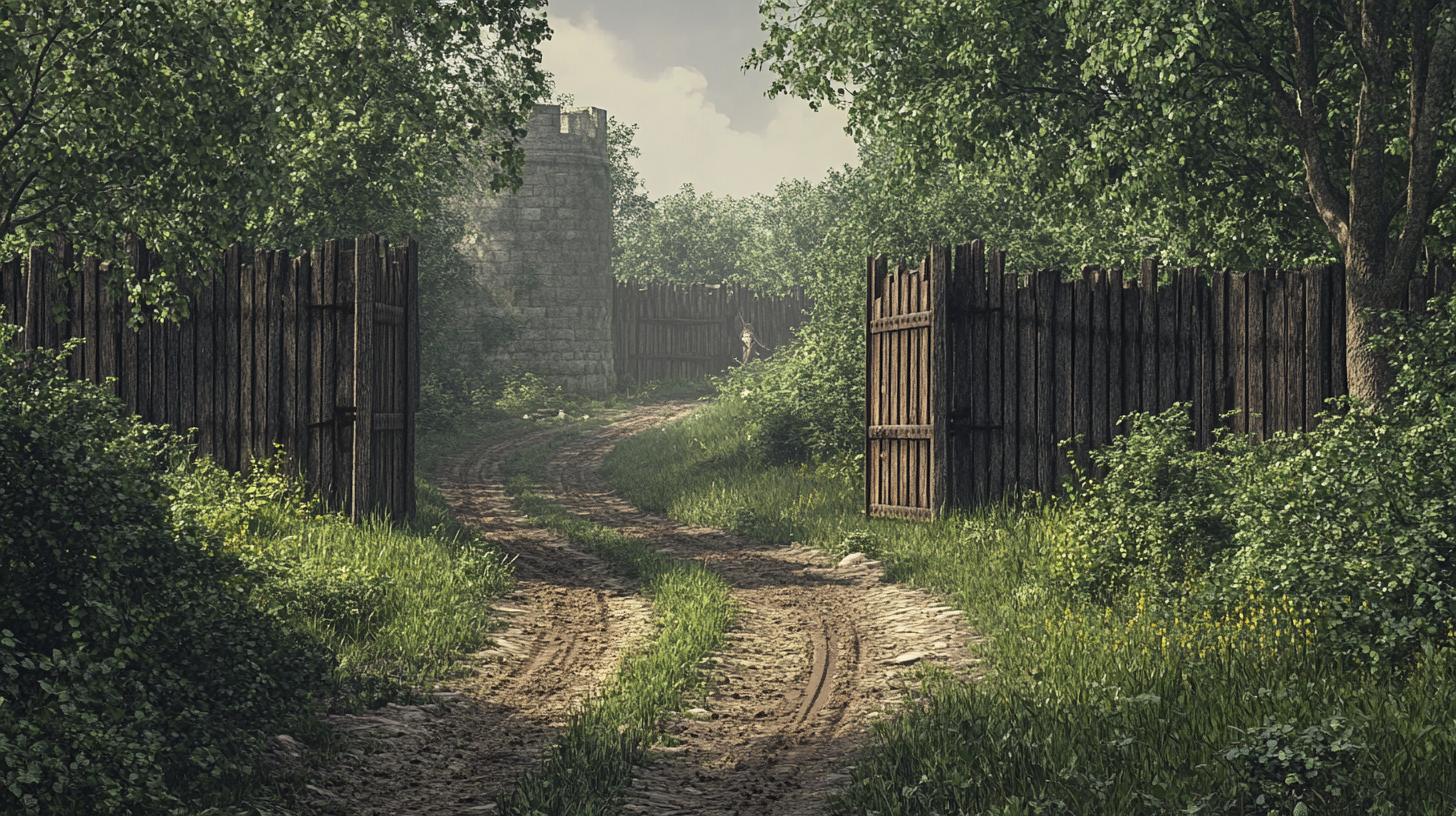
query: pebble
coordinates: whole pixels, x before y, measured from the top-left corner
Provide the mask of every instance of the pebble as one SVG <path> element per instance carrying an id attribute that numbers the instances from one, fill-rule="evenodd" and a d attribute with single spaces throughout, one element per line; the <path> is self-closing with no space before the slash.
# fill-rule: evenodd
<path id="1" fill-rule="evenodd" d="M 846 555 L 838 562 L 838 567 L 849 567 L 859 564 L 868 560 L 866 555 L 861 552 L 857 552 Z"/>
<path id="2" fill-rule="evenodd" d="M 893 658 L 886 662 L 898 665 L 906 665 L 914 663 L 929 656 L 929 653 L 923 652 L 907 652 Z"/>

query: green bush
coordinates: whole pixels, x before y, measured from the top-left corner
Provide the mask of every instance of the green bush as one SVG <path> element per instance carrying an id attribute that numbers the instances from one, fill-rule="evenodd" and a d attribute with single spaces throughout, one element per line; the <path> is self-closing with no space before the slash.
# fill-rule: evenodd
<path id="1" fill-rule="evenodd" d="M 14 327 L 0 325 L 0 702 L 0 810 L 30 813 L 158 813 L 206 800 L 219 779 L 249 776 L 251 759 L 271 728 L 302 712 L 329 668 L 323 655 L 246 602 L 251 579 L 239 560 L 211 542 L 197 526 L 172 515 L 163 472 L 177 441 L 126 416 L 118 402 L 89 383 L 68 381 L 62 353 L 13 351 Z"/>
<path id="2" fill-rule="evenodd" d="M 757 457 L 767 464 L 834 463 L 846 470 L 862 451 L 864 367 L 858 331 L 844 332 L 827 321 L 812 323 L 800 329 L 793 343 L 775 351 L 773 356 L 730 371 L 718 382 L 721 399 L 740 401 L 747 407 L 750 441 Z"/>
<path id="3" fill-rule="evenodd" d="M 1131 586 L 1177 588 L 1196 575 L 1204 573 L 1231 549 L 1234 531 L 1226 508 L 1231 467 L 1237 455 L 1253 455 L 1240 441 L 1224 438 L 1214 451 L 1195 451 L 1187 404 L 1177 404 L 1161 415 L 1134 414 L 1131 432 L 1092 454 L 1094 462 L 1106 469 L 1106 477 L 1100 481 L 1084 480 L 1070 494 L 1071 512 L 1061 530 L 1062 542 L 1053 559 L 1054 576 L 1076 591 L 1105 600 L 1120 595 Z"/>
<path id="4" fill-rule="evenodd" d="M 1382 341 L 1397 369 L 1397 380 L 1383 407 L 1345 399 L 1312 432 L 1277 436 L 1261 446 L 1227 438 L 1209 453 L 1191 451 L 1186 409 L 1180 405 L 1157 417 L 1135 416 L 1135 433 L 1094 456 L 1110 470 L 1102 484 L 1084 484 L 1072 497 L 1053 572 L 1062 583 L 1085 595 L 1108 600 L 1132 586 L 1171 596 L 1196 583 L 1203 587 L 1195 602 L 1220 608 L 1250 595 L 1297 598 L 1323 614 L 1322 630 L 1340 653 L 1377 669 L 1406 662 L 1426 644 L 1451 644 L 1456 611 L 1456 462 L 1450 454 L 1456 447 L 1456 293 L 1435 302 L 1430 316 L 1390 315 L 1394 327 Z"/>

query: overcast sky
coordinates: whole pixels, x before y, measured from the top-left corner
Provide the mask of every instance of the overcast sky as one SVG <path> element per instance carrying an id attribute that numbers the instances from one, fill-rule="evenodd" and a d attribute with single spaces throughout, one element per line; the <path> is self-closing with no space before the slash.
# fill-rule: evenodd
<path id="1" fill-rule="evenodd" d="M 855 145 L 843 131 L 844 115 L 836 110 L 812 112 L 798 99 L 768 100 L 764 95 L 771 78 L 761 70 L 746 74 L 740 67 L 749 50 L 762 43 L 757 0 L 550 0 L 548 15 L 555 34 L 543 47 L 543 69 L 553 74 L 557 92 L 574 95 L 576 105 L 605 108 L 612 117 L 639 126 L 635 143 L 643 153 L 635 163 L 653 199 L 674 192 L 684 183 L 692 183 L 698 191 L 740 196 L 769 191 L 783 178 L 822 179 L 828 170 L 855 161 Z"/>

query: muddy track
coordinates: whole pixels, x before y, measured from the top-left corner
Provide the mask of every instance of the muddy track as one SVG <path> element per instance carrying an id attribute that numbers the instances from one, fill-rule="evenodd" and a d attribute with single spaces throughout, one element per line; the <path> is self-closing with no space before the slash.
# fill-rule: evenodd
<path id="1" fill-rule="evenodd" d="M 615 577 L 600 558 L 571 549 L 557 534 L 530 527 L 506 494 L 497 467 L 513 453 L 549 438 L 551 430 L 470 446 L 444 461 L 434 476 L 458 517 L 501 547 L 513 560 L 518 588 L 496 604 L 508 628 L 494 636 L 495 647 L 469 656 L 469 677 L 450 683 L 439 705 L 392 707 L 361 717 L 331 717 L 336 726 L 359 737 L 349 760 L 332 768 L 314 784 L 315 801 L 326 811 L 370 816 L 392 814 L 468 814 L 493 812 L 495 799 L 538 763 L 542 750 L 554 740 L 570 711 L 611 673 L 620 650 L 642 640 L 650 632 L 650 607 L 630 582 Z"/>
<path id="2" fill-rule="evenodd" d="M 869 721 L 892 712 L 910 689 L 905 674 L 917 662 L 936 662 L 970 677 L 974 670 L 967 646 L 974 638 L 952 610 L 925 593 L 883 582 L 874 562 L 839 568 L 809 548 L 771 545 L 641 512 L 612 492 L 597 473 L 602 458 L 621 438 L 688 413 L 692 403 L 635 408 L 617 421 L 566 443 L 548 460 L 545 491 L 569 510 L 637 537 L 674 557 L 700 561 L 726 578 L 742 611 L 724 652 L 704 663 L 710 690 L 699 710 L 659 721 L 659 728 L 679 744 L 655 751 L 627 793 L 626 811 L 655 814 L 806 814 L 820 811 L 827 797 L 846 780 L 847 767 L 867 737 Z M 602 561 L 572 548 L 554 534 L 528 527 L 505 493 L 497 467 L 510 454 L 548 438 L 547 431 L 467 447 L 444 463 L 435 476 L 456 514 L 514 557 L 519 589 L 499 604 L 510 625 L 497 639 L 497 647 L 471 657 L 471 678 L 453 684 L 445 707 L 406 707 L 335 721 L 364 736 L 352 759 L 318 782 L 318 796 L 340 812 L 355 814 L 487 814 L 514 778 L 535 765 L 573 707 L 611 672 L 617 653 L 648 634 L 650 610 L 628 582 L 615 578 Z"/>
<path id="3" fill-rule="evenodd" d="M 627 797 L 627 810 L 655 814 L 806 814 L 820 811 L 827 796 L 845 781 L 846 767 L 868 734 L 868 721 L 893 711 L 908 690 L 905 673 L 916 662 L 934 662 L 970 677 L 974 670 L 967 646 L 974 638 L 955 611 L 928 594 L 885 583 L 873 562 L 838 569 L 815 550 L 767 544 L 641 512 L 613 493 L 597 473 L 602 458 L 620 439 L 683 412 L 681 405 L 641 412 L 566 444 L 548 461 L 549 489 L 566 509 L 640 538 L 676 557 L 700 561 L 726 578 L 743 610 L 728 649 L 711 662 L 711 688 L 703 713 L 663 723 L 663 730 L 681 742 L 639 773 Z"/>

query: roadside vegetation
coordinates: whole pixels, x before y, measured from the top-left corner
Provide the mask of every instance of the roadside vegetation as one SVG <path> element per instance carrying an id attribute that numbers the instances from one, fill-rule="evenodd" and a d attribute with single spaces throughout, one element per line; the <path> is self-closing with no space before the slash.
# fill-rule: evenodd
<path id="1" fill-rule="evenodd" d="M 639 591 L 651 600 L 656 628 L 648 643 L 623 654 L 614 675 L 571 716 L 564 732 L 544 757 L 541 767 L 520 780 L 514 792 L 499 802 L 500 813 L 515 816 L 538 814 L 616 814 L 620 796 L 645 751 L 662 739 L 654 724 L 666 713 L 684 710 L 704 689 L 700 663 L 724 645 L 724 634 L 738 614 L 727 584 L 704 565 L 673 559 L 626 535 L 570 513 L 536 491 L 549 453 L 583 428 L 580 424 L 516 455 L 502 465 L 510 494 L 535 525 L 556 531 L 589 552 L 597 554 L 638 583 Z"/>
<path id="2" fill-rule="evenodd" d="M 1456 754 L 1456 497 L 1456 296 L 1447 296 L 1427 321 L 1399 318 L 1385 341 L 1400 374 L 1387 409 L 1344 402 L 1312 433 L 1283 436 L 1261 446 L 1226 437 L 1212 452 L 1193 451 L 1184 406 L 1135 420 L 1136 431 L 1098 454 L 1109 475 L 1056 499 L 1033 496 L 927 524 L 864 518 L 861 487 L 850 454 L 776 462 L 738 378 L 727 379 L 719 402 L 683 420 L 627 440 L 608 457 L 604 472 L 633 502 L 646 509 L 775 541 L 808 543 L 837 554 L 859 550 L 884 561 L 887 577 L 942 592 L 986 636 L 982 678 L 923 675 L 923 703 L 881 726 L 835 811 L 862 814 L 1025 813 L 1448 814 L 1456 807 L 1456 785 L 1448 771 Z"/>

